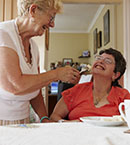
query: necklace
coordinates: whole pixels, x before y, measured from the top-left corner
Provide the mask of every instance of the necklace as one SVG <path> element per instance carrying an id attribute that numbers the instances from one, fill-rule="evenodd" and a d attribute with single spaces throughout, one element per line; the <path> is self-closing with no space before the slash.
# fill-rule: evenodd
<path id="1" fill-rule="evenodd" d="M 100 103 L 102 99 L 108 96 L 108 94 L 107 94 L 101 98 L 98 98 L 94 97 L 94 104 L 95 106 L 99 104 L 99 101 Z"/>
<path id="2" fill-rule="evenodd" d="M 98 104 L 101 100 L 102 98 L 99 99 L 95 98 L 94 101 L 94 105 L 98 105 Z"/>

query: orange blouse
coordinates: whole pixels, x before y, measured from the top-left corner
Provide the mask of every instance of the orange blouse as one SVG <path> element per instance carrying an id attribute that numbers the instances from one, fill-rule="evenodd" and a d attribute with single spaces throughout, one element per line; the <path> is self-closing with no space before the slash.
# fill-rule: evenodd
<path id="1" fill-rule="evenodd" d="M 130 99 L 130 95 L 128 91 L 125 89 L 117 87 L 112 87 L 112 88 L 107 98 L 109 104 L 107 104 L 98 108 L 95 107 L 93 99 L 93 95 L 92 91 L 93 83 L 91 82 L 88 83 L 78 84 L 72 88 L 69 89 L 64 91 L 62 94 L 64 100 L 67 106 L 69 111 L 69 115 L 68 116 L 69 120 L 73 120 L 78 119 L 81 117 L 90 116 L 109 116 L 118 115 L 120 114 L 118 109 L 118 105 L 126 99 Z"/>

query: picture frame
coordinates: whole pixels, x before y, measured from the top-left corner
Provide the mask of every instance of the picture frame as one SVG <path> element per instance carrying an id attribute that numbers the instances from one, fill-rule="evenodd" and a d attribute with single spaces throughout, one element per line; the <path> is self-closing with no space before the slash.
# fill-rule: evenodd
<path id="1" fill-rule="evenodd" d="M 73 59 L 71 58 L 63 58 L 63 66 L 68 65 L 72 65 L 73 61 Z"/>
<path id="2" fill-rule="evenodd" d="M 107 11 L 104 16 L 103 18 L 104 26 L 104 46 L 110 42 L 110 10 L 107 10 Z"/>
<path id="3" fill-rule="evenodd" d="M 102 31 L 99 31 L 97 35 L 98 35 L 97 38 L 98 36 L 97 40 L 98 38 L 98 48 L 101 48 L 102 46 Z"/>
<path id="4" fill-rule="evenodd" d="M 46 50 L 49 50 L 49 27 L 45 32 L 45 44 Z"/>
<path id="5" fill-rule="evenodd" d="M 98 45 L 97 42 L 98 44 L 97 33 L 97 28 L 95 28 L 95 30 L 93 32 L 93 38 L 94 44 L 93 42 L 94 47 L 93 45 L 94 53 L 95 55 L 97 52 Z"/>

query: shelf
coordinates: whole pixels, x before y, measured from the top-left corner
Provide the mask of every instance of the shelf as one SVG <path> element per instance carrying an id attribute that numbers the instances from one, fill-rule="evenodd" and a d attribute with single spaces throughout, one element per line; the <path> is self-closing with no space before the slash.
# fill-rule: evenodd
<path id="1" fill-rule="evenodd" d="M 80 56 L 77 58 L 90 58 L 90 56 Z"/>

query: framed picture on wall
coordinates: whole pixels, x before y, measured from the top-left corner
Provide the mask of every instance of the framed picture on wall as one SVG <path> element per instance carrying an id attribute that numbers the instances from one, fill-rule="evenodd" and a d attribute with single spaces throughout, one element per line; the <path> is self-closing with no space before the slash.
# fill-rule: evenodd
<path id="1" fill-rule="evenodd" d="M 73 59 L 71 58 L 63 58 L 63 66 L 68 65 L 72 65 L 73 61 Z"/>
<path id="2" fill-rule="evenodd" d="M 107 10 L 107 11 L 104 16 L 103 18 L 104 24 L 104 46 L 110 42 L 110 10 Z"/>
<path id="3" fill-rule="evenodd" d="M 93 32 L 93 41 L 94 41 L 93 45 L 94 53 L 95 55 L 97 52 L 98 45 L 97 32 L 97 27 Z"/>
<path id="4" fill-rule="evenodd" d="M 97 35 L 98 35 L 97 38 L 98 36 L 97 40 L 98 38 L 98 48 L 102 47 L 102 31 L 99 31 Z"/>

